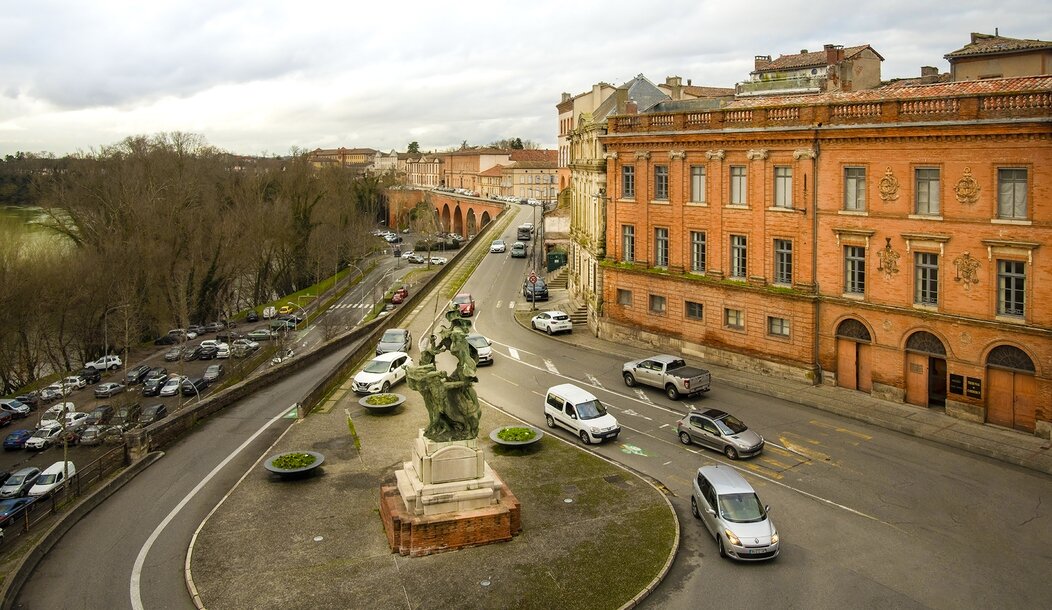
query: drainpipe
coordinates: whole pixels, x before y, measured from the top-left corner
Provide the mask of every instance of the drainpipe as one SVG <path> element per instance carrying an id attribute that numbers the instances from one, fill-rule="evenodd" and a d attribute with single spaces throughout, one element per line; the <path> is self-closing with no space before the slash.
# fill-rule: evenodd
<path id="1" fill-rule="evenodd" d="M 819 132 L 815 129 L 813 133 L 812 177 L 813 175 L 812 196 L 812 283 L 816 297 L 813 309 L 813 353 L 812 357 L 816 377 L 814 385 L 822 385 L 822 369 L 819 358 L 820 316 L 821 299 L 819 287 L 817 267 L 818 261 L 818 200 L 819 184 L 818 161 L 820 153 Z"/>

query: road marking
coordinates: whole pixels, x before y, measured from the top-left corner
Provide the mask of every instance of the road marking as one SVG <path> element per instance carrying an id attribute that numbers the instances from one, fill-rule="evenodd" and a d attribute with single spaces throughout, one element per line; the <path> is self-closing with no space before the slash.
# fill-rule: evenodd
<path id="1" fill-rule="evenodd" d="M 141 576 L 146 557 L 155 542 L 166 527 L 206 484 L 243 450 L 272 425 L 285 416 L 290 408 L 286 407 L 279 413 L 268 421 L 223 460 L 188 493 L 153 531 L 141 548 L 133 565 L 130 582 L 130 599 L 133 610 L 144 610 L 141 595 Z"/>
<path id="2" fill-rule="evenodd" d="M 492 376 L 502 380 L 510 384 L 517 386 L 519 386 L 519 384 L 515 382 L 501 376 L 497 374 L 492 374 Z"/>
<path id="3" fill-rule="evenodd" d="M 633 445 L 625 444 L 621 444 L 621 451 L 626 454 L 637 455 L 645 457 L 649 457 L 647 453 L 641 448 L 637 446 Z"/>
<path id="4" fill-rule="evenodd" d="M 508 309 L 514 309 L 515 305 L 515 301 L 509 301 L 508 307 L 510 308 Z"/>
<path id="5" fill-rule="evenodd" d="M 552 361 L 546 358 L 544 361 L 546 367 L 548 371 L 554 374 L 560 374 Z"/>
<path id="6" fill-rule="evenodd" d="M 669 425 L 671 424 L 666 423 L 659 426 L 659 430 L 660 429 L 671 426 Z"/>
<path id="7" fill-rule="evenodd" d="M 603 388 L 604 387 L 600 382 L 595 376 L 591 374 L 586 374 L 587 378 L 592 385 L 599 388 Z"/>
<path id="8" fill-rule="evenodd" d="M 810 424 L 820 427 L 836 431 L 841 433 L 848 434 L 867 441 L 872 440 L 872 436 L 850 430 L 837 426 L 828 424 L 815 420 L 810 420 Z"/>
<path id="9" fill-rule="evenodd" d="M 645 392 L 639 388 L 635 388 L 635 392 L 641 401 L 653 404 Z"/>
<path id="10" fill-rule="evenodd" d="M 631 409 L 627 409 L 622 412 L 626 415 L 635 416 L 651 421 L 653 421 L 653 419 L 637 412 Z"/>
<path id="11" fill-rule="evenodd" d="M 517 360 L 521 360 L 517 349 L 509 346 L 508 348 L 509 354 L 510 357 L 515 359 Z"/>
<path id="12" fill-rule="evenodd" d="M 814 461 L 832 463 L 831 457 L 827 454 L 795 443 L 783 435 L 779 437 L 786 449 Z"/>

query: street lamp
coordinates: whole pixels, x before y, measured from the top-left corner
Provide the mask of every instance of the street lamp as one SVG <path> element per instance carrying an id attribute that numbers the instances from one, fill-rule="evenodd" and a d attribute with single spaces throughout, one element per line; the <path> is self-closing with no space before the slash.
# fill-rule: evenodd
<path id="1" fill-rule="evenodd" d="M 287 302 L 288 305 L 298 308 L 302 313 L 304 317 L 305 326 L 304 328 L 305 330 L 309 328 L 309 317 L 306 311 L 303 307 L 296 303 L 291 302 Z M 311 295 L 301 295 L 297 298 L 305 298 L 303 297 L 311 298 Z"/>

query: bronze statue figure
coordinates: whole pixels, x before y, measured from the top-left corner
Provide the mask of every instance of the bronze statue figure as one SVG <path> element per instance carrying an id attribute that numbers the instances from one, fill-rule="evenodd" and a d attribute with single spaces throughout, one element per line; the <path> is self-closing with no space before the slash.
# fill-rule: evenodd
<path id="1" fill-rule="evenodd" d="M 444 314 L 450 326 L 438 328 L 437 335 L 431 335 L 428 347 L 423 350 L 418 365 L 407 368 L 407 381 L 410 388 L 421 393 L 429 414 L 429 424 L 423 433 L 426 438 L 438 442 L 475 439 L 478 435 L 481 412 L 473 385 L 476 381 L 476 357 L 473 347 L 467 342 L 467 336 L 472 324 L 470 320 L 462 318 L 458 308 L 453 306 Z M 437 369 L 435 362 L 437 355 L 445 350 L 457 358 L 457 365 L 451 374 Z"/>

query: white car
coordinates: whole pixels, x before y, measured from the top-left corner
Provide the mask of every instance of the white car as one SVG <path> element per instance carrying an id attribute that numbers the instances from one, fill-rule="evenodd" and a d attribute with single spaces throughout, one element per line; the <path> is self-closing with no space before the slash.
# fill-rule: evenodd
<path id="1" fill-rule="evenodd" d="M 94 368 L 99 371 L 102 371 L 107 369 L 114 370 L 122 366 L 122 362 L 120 357 L 116 355 L 106 355 L 92 362 L 86 363 L 85 366 Z"/>
<path id="2" fill-rule="evenodd" d="M 572 322 L 567 313 L 557 310 L 549 310 L 541 313 L 533 317 L 531 321 L 531 325 L 534 329 L 545 331 L 549 336 L 559 332 L 565 332 L 572 333 Z"/>
<path id="3" fill-rule="evenodd" d="M 68 480 L 76 474 L 76 467 L 72 461 L 62 462 L 60 461 L 53 464 L 44 470 L 36 480 L 33 486 L 28 490 L 27 495 L 30 497 L 39 497 L 44 496 L 65 485 Z"/>
<path id="4" fill-rule="evenodd" d="M 69 387 L 73 391 L 87 387 L 87 381 L 79 376 L 69 376 L 62 379 L 60 383 L 64 386 Z"/>
<path id="5" fill-rule="evenodd" d="M 493 357 L 492 342 L 487 338 L 480 334 L 470 334 L 465 338 L 474 349 L 477 356 L 477 363 L 479 366 L 493 364 Z"/>
<path id="6" fill-rule="evenodd" d="M 406 367 L 412 366 L 413 362 L 410 356 L 404 352 L 396 351 L 381 354 L 366 364 L 361 371 L 356 374 L 353 380 L 353 390 L 359 394 L 371 394 L 387 392 L 393 386 L 406 377 Z"/>
<path id="7" fill-rule="evenodd" d="M 159 392 L 160 396 L 164 397 L 177 395 L 180 391 L 181 385 L 188 378 L 184 376 L 176 376 L 168 379 L 168 380 L 161 388 Z"/>
<path id="8" fill-rule="evenodd" d="M 287 348 L 276 355 L 271 359 L 271 364 L 279 364 L 295 356 L 294 352 L 291 348 Z"/>
<path id="9" fill-rule="evenodd" d="M 42 413 L 38 426 L 39 428 L 54 427 L 61 427 L 60 420 L 64 415 L 75 412 L 75 405 L 71 402 L 64 402 L 55 404 Z"/>
<path id="10" fill-rule="evenodd" d="M 503 239 L 497 239 L 492 242 L 490 248 L 489 253 L 502 253 L 506 251 L 506 245 Z"/>
<path id="11" fill-rule="evenodd" d="M 62 428 L 57 425 L 48 427 L 37 429 L 29 439 L 25 442 L 25 448 L 35 450 L 43 450 L 56 443 L 62 434 Z"/>
<path id="12" fill-rule="evenodd" d="M 438 265 L 444 265 L 449 261 L 444 257 L 436 256 L 432 256 L 429 260 L 431 264 Z"/>
<path id="13" fill-rule="evenodd" d="M 66 429 L 74 431 L 79 430 L 85 426 L 90 416 L 90 413 L 78 412 L 71 412 L 66 414 Z"/>
<path id="14" fill-rule="evenodd" d="M 249 351 L 254 351 L 259 348 L 259 343 L 255 341 L 244 338 L 240 338 L 233 341 L 233 347 L 240 347 Z"/>
<path id="15" fill-rule="evenodd" d="M 413 250 L 409 250 L 407 251 L 403 251 L 403 252 L 401 256 L 402 259 L 408 259 L 414 256 L 415 256 L 415 252 Z"/>
<path id="16" fill-rule="evenodd" d="M 0 399 L 0 410 L 10 413 L 15 417 L 25 417 L 29 414 L 31 410 L 29 406 L 15 399 Z"/>
<path id="17" fill-rule="evenodd" d="M 226 359 L 230 357 L 230 346 L 226 343 L 219 343 L 217 347 L 217 351 L 215 357 L 218 359 Z"/>
<path id="18" fill-rule="evenodd" d="M 67 396 L 72 392 L 72 388 L 59 382 L 57 382 L 49 385 L 41 390 L 41 399 L 45 401 L 51 400 Z"/>
<path id="19" fill-rule="evenodd" d="M 544 410 L 546 423 L 549 428 L 562 427 L 570 431 L 580 438 L 584 444 L 589 444 L 617 438 L 621 428 L 616 419 L 595 396 L 583 389 L 571 384 L 561 384 L 548 389 L 545 399 Z"/>

